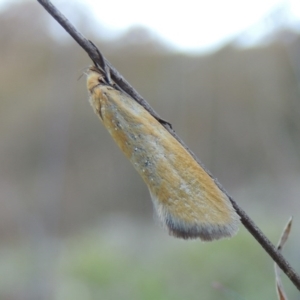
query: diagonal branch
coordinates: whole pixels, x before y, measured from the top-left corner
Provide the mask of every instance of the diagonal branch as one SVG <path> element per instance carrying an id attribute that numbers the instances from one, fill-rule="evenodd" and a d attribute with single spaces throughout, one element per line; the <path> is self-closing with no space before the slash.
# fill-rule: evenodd
<path id="1" fill-rule="evenodd" d="M 245 212 L 238 205 L 220 184 L 203 165 L 195 155 L 184 143 L 172 128 L 170 124 L 162 119 L 138 93 L 123 77 L 101 53 L 95 45 L 84 37 L 56 7 L 48 0 L 37 0 L 75 40 L 87 53 L 94 63 L 101 68 L 105 68 L 108 67 L 109 71 L 104 70 L 105 74 L 110 73 L 113 80 L 119 87 L 139 103 L 169 131 L 186 149 L 193 157 L 206 171 L 213 179 L 222 191 L 227 195 L 236 211 L 240 217 L 242 223 L 250 233 L 271 257 L 300 291 L 300 277 L 294 270 L 282 255 L 262 232 Z"/>

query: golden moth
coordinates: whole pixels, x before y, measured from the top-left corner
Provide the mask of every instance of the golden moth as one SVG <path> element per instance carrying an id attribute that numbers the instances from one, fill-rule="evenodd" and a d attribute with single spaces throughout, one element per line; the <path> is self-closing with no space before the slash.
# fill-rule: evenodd
<path id="1" fill-rule="evenodd" d="M 226 237 L 230 237 L 238 231 L 239 218 L 226 194 L 220 189 L 212 178 L 195 160 L 191 155 L 146 109 L 125 93 L 116 89 L 105 81 L 104 77 L 98 69 L 92 66 L 88 71 L 87 82 L 87 87 L 90 94 L 90 102 L 94 110 L 116 143 L 133 165 L 148 187 L 154 206 L 161 221 L 168 229 L 171 235 L 185 239 L 198 238 L 205 241 L 209 241 Z"/>

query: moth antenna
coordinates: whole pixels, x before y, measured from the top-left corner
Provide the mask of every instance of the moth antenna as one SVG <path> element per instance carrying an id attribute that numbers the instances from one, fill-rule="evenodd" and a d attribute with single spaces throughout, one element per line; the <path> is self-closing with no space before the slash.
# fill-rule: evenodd
<path id="1" fill-rule="evenodd" d="M 103 73 L 107 82 L 111 85 L 113 84 L 112 79 L 111 81 L 111 76 L 110 69 L 106 62 L 104 57 L 100 51 L 97 47 L 93 42 L 89 40 L 90 44 L 94 47 L 98 55 L 98 57 L 100 64 L 96 62 L 96 61 L 91 58 L 95 66 L 96 67 L 100 69 Z"/>
<path id="2" fill-rule="evenodd" d="M 89 67 L 85 67 L 80 69 L 81 73 L 77 79 L 78 82 L 83 76 L 84 75 L 88 76 L 86 75 L 88 75 L 88 70 L 91 68 Z"/>

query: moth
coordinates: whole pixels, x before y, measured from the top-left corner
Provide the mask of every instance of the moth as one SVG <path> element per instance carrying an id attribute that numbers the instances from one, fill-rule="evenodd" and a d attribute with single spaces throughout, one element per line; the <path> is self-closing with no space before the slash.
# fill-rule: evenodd
<path id="1" fill-rule="evenodd" d="M 104 73 L 94 66 L 87 71 L 87 88 L 89 92 L 91 106 L 109 133 L 147 185 L 156 211 L 161 221 L 173 236 L 185 239 L 199 238 L 204 241 L 210 241 L 232 236 L 237 232 L 239 224 L 239 218 L 228 197 L 218 186 L 210 175 L 200 166 L 186 149 L 165 129 L 163 125 L 142 106 L 123 91 L 118 89 L 106 79 Z"/>

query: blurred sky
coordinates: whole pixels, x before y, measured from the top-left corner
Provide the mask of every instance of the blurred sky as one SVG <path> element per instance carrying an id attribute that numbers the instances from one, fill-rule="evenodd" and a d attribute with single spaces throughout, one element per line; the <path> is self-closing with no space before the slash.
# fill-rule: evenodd
<path id="1" fill-rule="evenodd" d="M 297 22 L 299 29 L 300 11 L 300 0 L 294 0 L 285 1 L 273 0 L 213 0 L 209 1 L 205 0 L 187 0 L 183 1 L 163 0 L 140 1 L 138 0 L 113 0 L 107 1 L 91 0 L 81 1 L 82 2 L 88 3 L 94 8 L 94 12 L 98 19 L 109 27 L 116 29 L 122 29 L 127 28 L 135 24 L 140 24 L 153 29 L 156 32 L 162 37 L 183 50 L 194 50 L 199 49 L 204 51 L 216 47 L 238 35 L 246 30 L 257 31 L 262 31 L 262 22 L 265 26 L 269 25 L 270 18 L 285 17 L 285 22 L 291 24 L 295 27 Z"/>
<path id="2" fill-rule="evenodd" d="M 68 16 L 67 12 L 65 8 L 71 5 L 88 5 L 101 24 L 107 28 L 107 34 L 111 36 L 117 35 L 120 31 L 125 30 L 134 25 L 142 25 L 151 29 L 164 39 L 178 48 L 182 50 L 198 50 L 203 51 L 212 50 L 242 33 L 251 31 L 252 36 L 265 30 L 270 26 L 270 19 L 279 18 L 285 18 L 284 22 L 289 25 L 300 30 L 300 0 L 262 0 L 213 0 L 209 1 L 205 0 L 187 0 L 183 1 L 161 0 L 142 1 L 138 0 L 111 0 L 107 1 L 91 0 L 75 0 L 71 1 L 53 0 L 52 2 L 56 5 Z M 8 4 L 25 1 L 27 0 L 0 0 L 0 8 Z M 59 6 L 64 2 L 63 7 Z"/>

